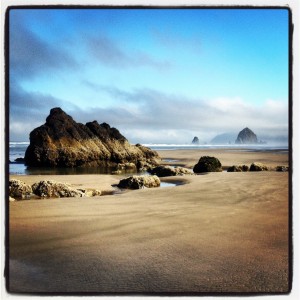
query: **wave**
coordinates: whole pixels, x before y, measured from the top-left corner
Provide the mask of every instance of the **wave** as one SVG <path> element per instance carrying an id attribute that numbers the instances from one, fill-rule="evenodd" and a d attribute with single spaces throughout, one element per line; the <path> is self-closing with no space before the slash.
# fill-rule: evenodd
<path id="1" fill-rule="evenodd" d="M 9 142 L 9 146 L 10 148 L 21 147 L 27 146 L 31 143 L 27 142 Z"/>

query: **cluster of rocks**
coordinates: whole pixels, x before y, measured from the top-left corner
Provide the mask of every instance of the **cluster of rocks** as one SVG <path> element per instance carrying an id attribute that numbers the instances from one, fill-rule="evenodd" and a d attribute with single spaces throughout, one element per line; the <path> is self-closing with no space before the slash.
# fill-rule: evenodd
<path id="1" fill-rule="evenodd" d="M 10 202 L 16 199 L 21 200 L 28 200 L 33 196 L 37 196 L 41 198 L 51 198 L 56 197 L 54 198 L 69 197 L 84 197 L 99 196 L 101 195 L 101 191 L 93 189 L 91 190 L 76 189 L 72 188 L 69 184 L 48 180 L 43 180 L 33 184 L 34 185 L 29 185 L 25 183 L 20 180 L 13 179 L 9 181 L 9 192 Z"/>
<path id="2" fill-rule="evenodd" d="M 228 168 L 227 171 L 228 172 L 236 172 L 259 171 L 266 171 L 271 170 L 270 168 L 265 165 L 261 163 L 260 163 L 255 162 L 251 164 L 250 167 L 246 165 L 234 165 Z M 281 172 L 286 172 L 290 169 L 288 167 L 284 166 L 277 166 L 275 169 L 276 171 Z"/>
<path id="3" fill-rule="evenodd" d="M 121 179 L 118 185 L 119 188 L 132 189 L 152 188 L 161 186 L 160 185 L 160 179 L 155 175 L 145 175 L 141 176 L 131 176 L 127 178 Z"/>
<path id="4" fill-rule="evenodd" d="M 33 167 L 67 167 L 90 166 L 112 167 L 144 169 L 150 166 L 157 166 L 160 159 L 156 151 L 150 149 L 139 144 L 131 145 L 125 137 L 115 128 L 111 127 L 106 123 L 99 124 L 97 121 L 89 122 L 85 124 L 75 122 L 72 117 L 68 115 L 60 108 L 52 108 L 45 124 L 33 130 L 30 134 L 30 144 L 25 153 L 25 165 Z"/>
<path id="5" fill-rule="evenodd" d="M 230 167 L 227 170 L 227 172 L 245 172 L 249 171 L 249 167 L 246 165 L 234 165 Z"/>

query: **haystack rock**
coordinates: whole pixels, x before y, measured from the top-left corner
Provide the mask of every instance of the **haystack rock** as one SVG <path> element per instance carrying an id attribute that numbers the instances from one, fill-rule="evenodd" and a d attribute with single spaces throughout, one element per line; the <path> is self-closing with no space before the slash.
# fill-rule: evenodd
<path id="1" fill-rule="evenodd" d="M 250 129 L 246 127 L 241 131 L 239 133 L 237 138 L 235 142 L 235 144 L 257 144 L 258 142 L 258 140 L 256 134 Z"/>
<path id="2" fill-rule="evenodd" d="M 197 136 L 195 136 L 192 141 L 192 144 L 194 144 L 198 145 L 199 144 L 199 140 Z"/>
<path id="3" fill-rule="evenodd" d="M 139 144 L 135 145 L 131 145 L 123 135 L 116 129 L 105 123 L 99 124 L 97 121 L 89 122 L 85 124 L 75 122 L 72 117 L 68 115 L 60 108 L 52 108 L 45 124 L 33 130 L 30 134 L 30 144 L 27 149 L 25 155 L 25 164 L 28 166 L 53 167 L 101 166 L 110 167 L 116 167 L 120 164 L 125 164 L 132 163 L 138 168 L 145 166 L 156 166 L 161 159 L 156 152 Z"/>

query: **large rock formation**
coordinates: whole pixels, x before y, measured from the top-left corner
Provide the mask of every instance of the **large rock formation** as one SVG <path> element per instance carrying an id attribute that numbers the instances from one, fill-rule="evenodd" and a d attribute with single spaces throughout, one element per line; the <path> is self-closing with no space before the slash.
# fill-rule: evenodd
<path id="1" fill-rule="evenodd" d="M 235 144 L 257 144 L 258 142 L 257 136 L 256 135 L 253 131 L 246 127 L 241 131 L 239 133 L 237 138 L 235 142 Z"/>
<path id="2" fill-rule="evenodd" d="M 197 136 L 195 136 L 192 141 L 192 144 L 194 144 L 198 145 L 199 144 L 199 140 Z"/>
<path id="3" fill-rule="evenodd" d="M 160 158 L 156 152 L 139 144 L 135 145 L 131 145 L 123 135 L 115 128 L 111 128 L 108 124 L 104 123 L 100 124 L 96 121 L 86 123 L 85 125 L 74 121 L 72 117 L 68 115 L 60 108 L 52 108 L 45 124 L 33 130 L 30 134 L 30 144 L 27 149 L 25 155 L 25 163 L 27 166 L 66 167 L 89 166 L 100 166 L 113 167 L 119 164 L 133 163 L 138 168 L 145 166 L 153 166 L 157 165 Z"/>

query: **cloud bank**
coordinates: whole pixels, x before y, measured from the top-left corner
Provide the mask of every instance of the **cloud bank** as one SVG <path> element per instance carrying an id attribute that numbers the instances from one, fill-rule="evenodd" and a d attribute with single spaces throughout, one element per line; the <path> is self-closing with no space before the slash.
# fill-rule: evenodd
<path id="1" fill-rule="evenodd" d="M 198 136 L 200 141 L 209 143 L 216 135 L 228 132 L 236 132 L 236 134 L 245 127 L 251 128 L 259 137 L 272 138 L 279 136 L 288 136 L 288 112 L 285 103 L 269 99 L 259 106 L 251 106 L 239 98 L 219 98 L 208 101 L 201 99 L 192 99 L 187 97 L 169 94 L 151 89 L 137 89 L 129 92 L 110 86 L 104 86 L 86 82 L 91 89 L 101 91 L 119 100 L 118 104 L 106 108 L 92 107 L 80 108 L 65 101 L 46 95 L 38 93 L 28 93 L 21 89 L 12 92 L 11 121 L 11 139 L 25 139 L 34 126 L 43 124 L 52 107 L 60 106 L 78 122 L 84 123 L 95 120 L 99 122 L 106 122 L 117 128 L 133 143 L 190 143 L 194 135 Z M 21 121 L 17 119 L 25 105 L 31 108 L 27 110 Z M 22 128 L 23 123 L 28 124 Z"/>

